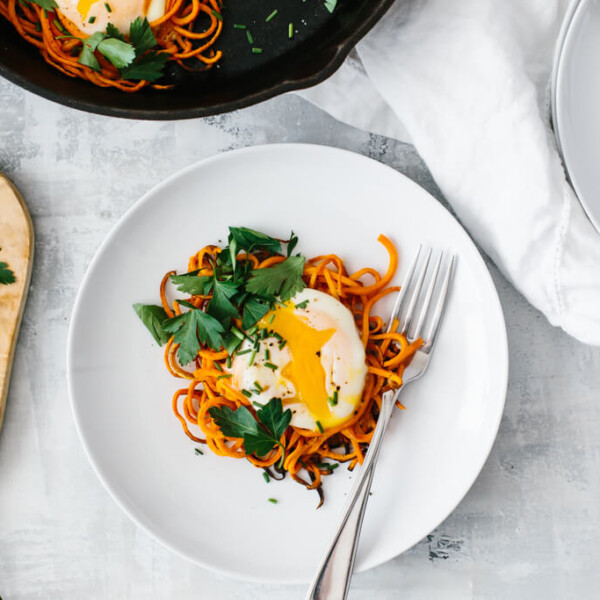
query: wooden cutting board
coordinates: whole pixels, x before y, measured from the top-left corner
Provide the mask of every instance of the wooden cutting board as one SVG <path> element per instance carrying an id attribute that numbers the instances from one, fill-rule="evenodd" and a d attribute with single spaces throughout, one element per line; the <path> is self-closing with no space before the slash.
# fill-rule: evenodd
<path id="1" fill-rule="evenodd" d="M 0 174 L 0 262 L 6 263 L 15 276 L 15 282 L 7 285 L 0 284 L 0 430 L 3 421 L 12 365 L 19 328 L 29 287 L 33 257 L 34 239 L 33 229 L 29 212 L 19 192 L 7 178 Z"/>

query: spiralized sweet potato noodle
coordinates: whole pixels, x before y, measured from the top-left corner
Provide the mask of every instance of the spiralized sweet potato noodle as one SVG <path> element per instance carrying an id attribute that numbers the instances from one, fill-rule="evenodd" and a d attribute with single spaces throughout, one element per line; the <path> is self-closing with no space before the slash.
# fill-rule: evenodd
<path id="1" fill-rule="evenodd" d="M 398 262 L 397 251 L 389 239 L 382 235 L 378 238 L 388 251 L 390 260 L 387 272 L 382 276 L 374 269 L 366 268 L 349 275 L 342 259 L 334 254 L 314 257 L 305 262 L 303 278 L 308 287 L 332 295 L 351 311 L 365 347 L 368 371 L 360 403 L 355 411 L 344 423 L 321 432 L 290 426 L 280 439 L 285 452 L 283 470 L 308 489 L 321 489 L 322 477 L 335 472 L 323 466 L 326 459 L 347 463 L 350 470 L 363 461 L 377 421 L 383 392 L 401 386 L 403 371 L 423 341 L 417 340 L 411 343 L 396 330 L 397 321 L 388 334 L 385 321 L 370 313 L 379 299 L 400 289 L 389 285 L 395 273 Z M 188 381 L 173 396 L 172 407 L 186 434 L 196 443 L 205 444 L 217 455 L 247 460 L 258 468 L 275 469 L 284 450 L 278 446 L 263 458 L 245 454 L 242 439 L 225 437 L 208 412 L 211 407 L 229 406 L 233 410 L 242 405 L 254 412 L 251 400 L 230 384 L 228 379 L 221 377 L 226 366 L 227 352 L 202 349 L 193 364 L 182 368 L 176 357 L 178 346 L 171 338 L 166 347 L 164 356 L 166 367 L 173 376 Z M 199 270 L 198 275 L 209 275 L 220 248 L 207 245 L 189 259 L 189 272 Z M 264 268 L 282 261 L 285 257 L 272 257 L 261 260 L 260 256 L 240 254 L 237 261 L 251 260 L 254 268 Z M 178 303 L 168 304 L 165 289 L 172 271 L 164 276 L 160 286 L 161 301 L 168 315 L 180 314 Z M 212 296 L 191 296 L 188 300 L 199 308 L 204 308 Z M 371 278 L 369 283 L 364 283 L 363 278 Z"/>

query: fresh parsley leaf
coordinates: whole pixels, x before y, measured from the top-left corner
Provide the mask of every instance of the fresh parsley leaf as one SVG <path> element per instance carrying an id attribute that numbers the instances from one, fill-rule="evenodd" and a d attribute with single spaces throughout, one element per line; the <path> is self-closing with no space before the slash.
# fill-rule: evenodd
<path id="1" fill-rule="evenodd" d="M 53 0 L 28 0 L 34 4 L 36 4 L 46 11 L 51 12 L 56 8 L 58 7 L 57 3 Z"/>
<path id="2" fill-rule="evenodd" d="M 290 408 L 283 411 L 282 404 L 282 400 L 279 398 L 272 398 L 266 405 L 257 411 L 257 416 L 259 420 L 273 435 L 278 441 L 289 426 L 292 415 Z"/>
<path id="3" fill-rule="evenodd" d="M 221 334 L 225 331 L 221 323 L 212 316 L 184 301 L 179 301 L 182 305 L 193 308 L 187 312 L 167 320 L 163 325 L 164 330 L 174 334 L 174 342 L 180 346 L 177 352 L 177 358 L 182 365 L 186 365 L 195 359 L 201 347 L 201 343 L 207 345 L 216 351 L 222 347 L 222 339 Z"/>
<path id="4" fill-rule="evenodd" d="M 120 33 L 119 29 L 111 23 L 108 23 L 106 29 L 106 34 L 108 37 L 117 39 L 124 42 L 126 41 L 124 35 Z"/>
<path id="5" fill-rule="evenodd" d="M 0 262 L 0 284 L 6 285 L 14 283 L 16 279 L 13 271 L 8 268 L 8 264 L 4 263 L 5 262 Z"/>
<path id="6" fill-rule="evenodd" d="M 170 336 L 163 328 L 163 324 L 168 318 L 168 317 L 162 306 L 154 305 L 147 305 L 136 303 L 133 307 L 137 315 L 148 329 L 158 344 L 162 346 L 169 340 Z"/>
<path id="7" fill-rule="evenodd" d="M 324 4 L 326 9 L 331 13 L 333 13 L 335 9 L 337 4 L 337 0 L 325 0 Z"/>
<path id="8" fill-rule="evenodd" d="M 243 310 L 242 327 L 244 330 L 249 328 L 256 324 L 270 309 L 269 305 L 262 302 L 251 296 L 244 304 Z"/>
<path id="9" fill-rule="evenodd" d="M 290 237 L 290 238 L 287 243 L 287 257 L 290 257 L 298 242 L 298 238 L 294 233 L 292 230 Z"/>
<path id="10" fill-rule="evenodd" d="M 194 271 L 183 275 L 172 275 L 170 278 L 172 282 L 176 285 L 179 291 L 193 295 L 208 295 L 212 287 L 214 280 L 213 276 L 197 276 L 198 271 Z"/>
<path id="11" fill-rule="evenodd" d="M 273 238 L 265 234 L 249 228 L 243 227 L 229 227 L 230 234 L 229 241 L 234 240 L 237 245 L 237 250 L 254 251 L 264 250 L 271 253 L 281 252 L 281 243 Z"/>
<path id="12" fill-rule="evenodd" d="M 246 285 L 246 289 L 248 292 L 260 295 L 278 295 L 283 302 L 287 301 L 296 293 L 303 290 L 305 286 L 302 276 L 305 257 L 299 256 L 290 257 L 272 267 L 253 270 L 251 275 Z"/>
<path id="13" fill-rule="evenodd" d="M 280 444 L 280 439 L 290 422 L 292 414 L 289 408 L 283 413 L 281 399 L 274 398 L 257 412 L 257 421 L 247 407 L 241 406 L 234 410 L 226 406 L 210 408 L 208 412 L 225 436 L 229 437 L 244 438 L 244 448 L 247 454 L 254 454 L 258 456 L 263 456 L 272 450 L 274 446 Z"/>
<path id="14" fill-rule="evenodd" d="M 78 60 L 79 63 L 89 67 L 96 71 L 100 71 L 101 69 L 100 65 L 94 53 L 98 46 L 105 38 L 105 33 L 97 32 L 91 36 L 83 40 L 83 47 Z"/>
<path id="15" fill-rule="evenodd" d="M 215 279 L 213 286 L 213 296 L 207 307 L 207 312 L 221 322 L 227 330 L 230 326 L 231 318 L 238 316 L 238 309 L 232 303 L 230 299 L 238 292 L 239 284 L 234 282 L 223 282 Z"/>
<path id="16" fill-rule="evenodd" d="M 164 68 L 170 56 L 166 53 L 150 52 L 138 59 L 131 65 L 125 68 L 121 71 L 121 75 L 124 79 L 133 80 L 141 80 L 154 81 L 162 77 Z"/>
<path id="17" fill-rule="evenodd" d="M 234 353 L 237 348 L 242 344 L 243 338 L 242 339 L 231 332 L 228 332 L 222 335 L 222 340 L 223 346 L 230 356 Z"/>
<path id="18" fill-rule="evenodd" d="M 106 38 L 99 43 L 96 49 L 118 69 L 122 69 L 130 65 L 134 60 L 136 56 L 136 52 L 132 44 L 130 44 L 115 38 Z"/>
<path id="19" fill-rule="evenodd" d="M 151 28 L 147 18 L 138 17 L 131 23 L 129 35 L 130 39 L 130 43 L 134 45 L 136 50 L 136 54 L 138 57 L 148 50 L 156 46 L 157 41 Z"/>

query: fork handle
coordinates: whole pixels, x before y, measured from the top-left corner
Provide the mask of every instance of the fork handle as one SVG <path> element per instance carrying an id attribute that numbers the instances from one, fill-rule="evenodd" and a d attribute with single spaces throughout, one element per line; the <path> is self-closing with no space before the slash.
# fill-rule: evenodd
<path id="1" fill-rule="evenodd" d="M 321 563 L 317 574 L 305 600 L 344 600 L 347 596 L 349 588 L 358 545 L 358 541 L 372 481 L 374 469 L 371 467 L 361 489 L 358 493 L 356 502 L 348 514 L 345 522 L 335 535 L 328 550 Z"/>
<path id="2" fill-rule="evenodd" d="M 353 487 L 344 515 L 328 549 L 322 559 L 305 600 L 345 600 L 349 589 L 360 532 L 368 499 L 376 463 L 384 434 L 399 392 L 399 390 L 383 398 L 377 426 L 361 471 Z"/>

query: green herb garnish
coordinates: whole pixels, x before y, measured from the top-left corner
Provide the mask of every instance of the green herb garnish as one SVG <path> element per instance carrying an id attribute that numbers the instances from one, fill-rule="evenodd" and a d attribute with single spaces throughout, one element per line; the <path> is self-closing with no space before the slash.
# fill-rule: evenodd
<path id="1" fill-rule="evenodd" d="M 294 27 L 292 23 L 289 23 L 288 28 L 288 38 L 291 39 L 293 38 L 294 34 Z"/>
<path id="2" fill-rule="evenodd" d="M 268 501 L 269 502 L 273 504 L 277 504 L 278 502 L 278 500 L 274 498 L 269 498 Z"/>
<path id="3" fill-rule="evenodd" d="M 269 22 L 278 14 L 278 10 L 276 9 L 275 9 L 266 17 L 265 22 Z"/>
<path id="4" fill-rule="evenodd" d="M 272 267 L 254 270 L 251 275 L 246 285 L 246 290 L 257 295 L 267 296 L 271 295 L 275 296 L 279 296 L 282 302 L 286 302 L 293 296 L 304 289 L 305 285 L 302 279 L 305 258 L 299 255 L 297 256 L 289 257 Z"/>
<path id="5" fill-rule="evenodd" d="M 196 448 L 193 450 L 195 450 L 195 454 L 198 455 L 204 455 L 204 454 L 200 449 Z"/>
<path id="6" fill-rule="evenodd" d="M 262 48 L 254 47 L 252 49 L 252 53 L 256 54 L 260 54 L 263 53 L 263 49 Z"/>
<path id="7" fill-rule="evenodd" d="M 30 2 L 39 6 L 43 9 L 48 12 L 50 12 L 54 11 L 54 9 L 58 7 L 57 3 L 53 0 L 29 0 Z"/>
<path id="8" fill-rule="evenodd" d="M 0 261 L 0 284 L 4 285 L 13 284 L 16 280 L 15 276 L 12 270 L 8 269 L 8 264 Z"/>
<path id="9" fill-rule="evenodd" d="M 317 420 L 315 423 L 317 427 L 320 432 L 320 433 L 324 433 L 324 430 L 321 423 Z"/>
<path id="10" fill-rule="evenodd" d="M 129 42 L 125 38 L 113 24 L 108 24 L 105 33 L 97 32 L 85 39 L 81 39 L 82 49 L 79 58 L 79 62 L 97 71 L 102 70 L 94 52 L 99 52 L 120 71 L 120 75 L 123 79 L 155 81 L 162 76 L 164 67 L 168 59 L 168 55 L 149 50 L 158 44 L 147 19 L 139 17 L 131 23 L 129 33 Z M 90 17 L 89 23 L 95 22 L 95 17 Z M 110 6 L 106 2 L 105 6 L 110 13 Z"/>
<path id="11" fill-rule="evenodd" d="M 154 305 L 137 304 L 132 305 L 136 313 L 150 332 L 158 344 L 162 346 L 168 342 L 170 335 L 163 327 L 163 325 L 168 319 L 168 317 L 162 306 Z M 1 270 L 0 272 L 0 283 L 1 281 Z"/>
<path id="12" fill-rule="evenodd" d="M 260 457 L 265 455 L 278 445 L 284 448 L 280 440 L 291 420 L 292 414 L 290 409 L 283 411 L 281 398 L 273 398 L 265 405 L 256 411 L 256 415 L 243 405 L 234 410 L 226 406 L 210 408 L 208 412 L 225 436 L 244 439 L 244 448 L 247 454 L 253 454 Z"/>

